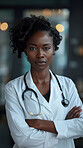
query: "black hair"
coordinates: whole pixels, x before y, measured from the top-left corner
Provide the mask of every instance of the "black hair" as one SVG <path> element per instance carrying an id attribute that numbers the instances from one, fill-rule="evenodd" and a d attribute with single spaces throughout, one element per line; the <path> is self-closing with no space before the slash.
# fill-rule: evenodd
<path id="1" fill-rule="evenodd" d="M 50 20 L 47 20 L 44 16 L 40 16 L 30 15 L 32 16 L 28 17 L 18 20 L 15 25 L 11 28 L 10 29 L 9 34 L 10 32 L 10 46 L 12 47 L 13 51 L 13 53 L 16 53 L 17 50 L 18 53 L 18 57 L 20 58 L 23 51 L 24 53 L 24 49 L 26 49 L 26 43 L 27 41 L 35 32 L 40 31 L 45 31 L 49 32 L 49 35 L 53 37 L 53 44 L 55 48 L 55 51 L 58 50 L 59 47 L 57 46 L 59 45 L 61 40 L 62 40 L 62 35 L 61 37 L 58 31 L 57 31 L 55 27 L 52 27 L 49 21 Z"/>

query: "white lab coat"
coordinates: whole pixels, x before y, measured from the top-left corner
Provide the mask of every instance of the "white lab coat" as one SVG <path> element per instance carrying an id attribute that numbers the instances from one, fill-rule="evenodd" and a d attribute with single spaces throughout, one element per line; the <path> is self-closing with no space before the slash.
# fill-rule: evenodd
<path id="1" fill-rule="evenodd" d="M 6 84 L 5 89 L 6 110 L 6 112 L 8 123 L 10 129 L 11 135 L 15 143 L 14 148 L 74 148 L 74 144 L 73 140 L 74 138 L 83 137 L 83 110 L 82 111 L 80 117 L 81 118 L 76 118 L 68 120 L 64 120 L 67 114 L 75 105 L 77 106 L 81 106 L 82 110 L 83 106 L 81 101 L 79 97 L 75 86 L 71 79 L 61 76 L 57 76 L 60 82 L 65 98 L 69 100 L 69 104 L 68 107 L 64 107 L 61 102 L 62 98 L 61 91 L 59 87 L 55 77 L 50 70 L 51 75 L 50 94 L 51 92 L 50 97 L 49 103 L 46 101 L 37 88 L 32 79 L 30 70 L 26 76 L 27 86 L 33 89 L 37 92 L 37 93 L 41 109 L 42 115 L 34 116 L 36 117 L 32 116 L 27 112 L 31 112 L 35 114 L 39 113 L 39 105 L 37 99 L 32 91 L 28 91 L 26 94 L 24 102 L 22 98 L 22 93 L 25 89 L 24 78 L 24 76 L 21 76 L 11 81 Z M 30 119 L 43 119 L 53 121 L 58 132 L 58 135 L 48 132 L 39 130 L 29 127 L 25 121 L 25 118 Z"/>

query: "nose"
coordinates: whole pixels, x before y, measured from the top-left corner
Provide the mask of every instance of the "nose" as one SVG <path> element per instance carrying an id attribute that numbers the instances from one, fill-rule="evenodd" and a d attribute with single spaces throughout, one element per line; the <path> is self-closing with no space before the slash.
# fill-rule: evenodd
<path id="1" fill-rule="evenodd" d="M 37 58 L 43 58 L 44 56 L 43 48 L 42 50 L 41 48 L 37 50 Z"/>

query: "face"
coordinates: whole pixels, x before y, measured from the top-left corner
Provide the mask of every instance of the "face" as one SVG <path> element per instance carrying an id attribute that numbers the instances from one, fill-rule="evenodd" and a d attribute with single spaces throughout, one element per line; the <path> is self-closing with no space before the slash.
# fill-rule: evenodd
<path id="1" fill-rule="evenodd" d="M 49 67 L 49 65 L 51 61 L 52 56 L 54 52 L 53 39 L 54 38 L 48 35 L 50 34 L 46 31 L 39 31 L 35 33 L 29 38 L 29 40 L 27 42 L 27 46 L 25 50 L 25 52 L 28 57 L 28 59 L 31 65 L 31 69 L 38 71 L 44 70 L 45 68 Z"/>

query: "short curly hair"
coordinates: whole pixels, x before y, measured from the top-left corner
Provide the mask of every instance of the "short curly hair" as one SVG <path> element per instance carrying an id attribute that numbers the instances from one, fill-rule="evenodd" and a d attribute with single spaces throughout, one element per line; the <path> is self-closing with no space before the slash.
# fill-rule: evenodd
<path id="1" fill-rule="evenodd" d="M 48 19 L 47 20 L 44 16 L 40 16 L 30 15 L 32 16 L 28 17 L 18 20 L 15 25 L 11 28 L 10 29 L 9 34 L 10 32 L 10 46 L 12 47 L 13 51 L 13 53 L 16 53 L 17 50 L 18 56 L 20 59 L 21 57 L 22 51 L 23 53 L 25 48 L 26 50 L 26 44 L 27 40 L 36 32 L 39 31 L 45 31 L 49 32 L 49 35 L 53 37 L 53 43 L 55 47 L 55 51 L 58 50 L 59 47 L 57 46 L 59 45 L 61 40 L 62 40 L 62 35 L 61 37 L 59 33 L 56 29 L 56 28 L 51 26 L 51 24 Z"/>

